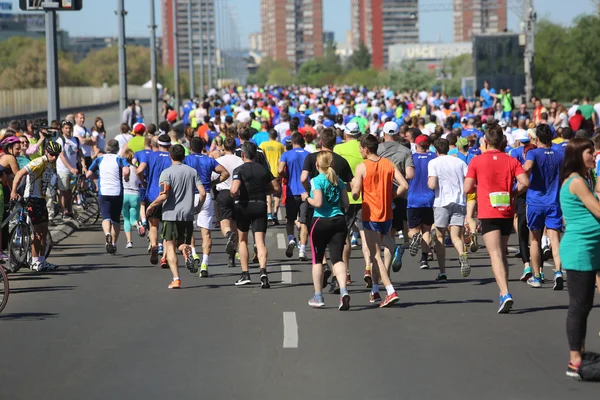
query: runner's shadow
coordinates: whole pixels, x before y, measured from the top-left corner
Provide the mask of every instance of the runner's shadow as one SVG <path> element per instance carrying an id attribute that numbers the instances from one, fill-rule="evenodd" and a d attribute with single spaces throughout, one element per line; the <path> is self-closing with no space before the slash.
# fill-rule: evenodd
<path id="1" fill-rule="evenodd" d="M 562 310 L 566 310 L 568 309 L 568 305 L 553 305 L 555 306 L 539 307 L 527 308 L 523 309 L 511 310 L 510 314 L 524 314 L 536 312 L 547 311 Z M 594 305 L 593 308 L 600 308 L 600 305 Z"/>
<path id="2" fill-rule="evenodd" d="M 72 290 L 78 286 L 63 285 L 61 286 L 43 286 L 23 288 L 10 288 L 10 294 L 30 293 L 41 292 L 48 292 L 68 290 Z"/>
<path id="3" fill-rule="evenodd" d="M 55 318 L 60 314 L 56 313 L 10 313 L 8 314 L 0 314 L 0 320 L 8 321 L 12 320 L 29 321 L 38 321 L 48 319 Z"/>

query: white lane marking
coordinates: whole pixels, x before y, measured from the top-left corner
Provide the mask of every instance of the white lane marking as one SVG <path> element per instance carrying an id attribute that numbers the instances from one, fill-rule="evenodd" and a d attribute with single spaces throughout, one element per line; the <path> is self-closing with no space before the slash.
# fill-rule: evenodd
<path id="1" fill-rule="evenodd" d="M 519 251 L 519 248 L 515 247 L 510 247 L 511 246 L 507 247 L 507 248 L 509 252 L 513 252 L 515 253 Z"/>
<path id="2" fill-rule="evenodd" d="M 283 312 L 284 335 L 283 342 L 283 348 L 298 348 L 298 327 L 295 312 Z"/>
<path id="3" fill-rule="evenodd" d="M 289 265 L 282 265 L 281 267 L 282 281 L 283 284 L 291 284 L 292 282 L 292 273 L 291 266 Z"/>
<path id="4" fill-rule="evenodd" d="M 278 248 L 281 249 L 286 249 L 287 246 L 286 243 L 285 237 L 283 233 L 279 233 L 278 235 L 277 233 L 277 238 Z"/>
<path id="5" fill-rule="evenodd" d="M 271 231 L 269 232 L 267 232 L 266 236 L 267 238 L 271 238 L 273 236 L 273 232 Z"/>

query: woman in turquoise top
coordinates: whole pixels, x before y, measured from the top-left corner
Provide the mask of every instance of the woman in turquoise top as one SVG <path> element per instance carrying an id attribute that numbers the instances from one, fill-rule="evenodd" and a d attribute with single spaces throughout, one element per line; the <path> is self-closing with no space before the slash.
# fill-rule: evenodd
<path id="1" fill-rule="evenodd" d="M 316 166 L 320 174 L 310 181 L 311 187 L 310 194 L 302 193 L 302 199 L 314 208 L 312 226 L 310 230 L 311 246 L 313 261 L 312 271 L 315 294 L 308 302 L 311 307 L 319 308 L 324 306 L 324 301 L 322 293 L 323 283 L 323 264 L 326 248 L 329 248 L 330 259 L 333 265 L 333 271 L 340 287 L 340 301 L 339 310 L 349 310 L 350 297 L 346 288 L 346 266 L 343 260 L 342 255 L 348 232 L 344 215 L 344 211 L 348 206 L 348 196 L 344 184 L 332 168 L 333 156 L 331 152 L 319 152 L 316 161 Z"/>
<path id="2" fill-rule="evenodd" d="M 566 323 L 567 336 L 570 350 L 570 360 L 566 374 L 576 379 L 581 379 L 578 370 L 581 363 L 585 340 L 588 315 L 592 308 L 597 274 L 600 270 L 600 204 L 589 179 L 589 170 L 595 168 L 594 149 L 592 141 L 586 138 L 576 138 L 569 141 L 565 151 L 565 160 L 561 174 L 562 186 L 560 192 L 560 202 L 566 224 L 565 233 L 560 243 L 560 255 L 564 269 L 568 271 L 569 308 Z"/>

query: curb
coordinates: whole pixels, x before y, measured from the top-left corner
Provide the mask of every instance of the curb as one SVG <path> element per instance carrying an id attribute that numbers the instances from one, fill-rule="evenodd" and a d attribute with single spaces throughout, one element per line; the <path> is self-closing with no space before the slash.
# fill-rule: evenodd
<path id="1" fill-rule="evenodd" d="M 54 226 L 49 227 L 49 229 L 52 239 L 54 245 L 59 243 L 72 235 L 74 232 L 82 229 L 93 215 L 93 213 L 87 210 L 83 215 L 83 219 L 85 222 L 83 223 L 76 219 L 73 219 Z"/>

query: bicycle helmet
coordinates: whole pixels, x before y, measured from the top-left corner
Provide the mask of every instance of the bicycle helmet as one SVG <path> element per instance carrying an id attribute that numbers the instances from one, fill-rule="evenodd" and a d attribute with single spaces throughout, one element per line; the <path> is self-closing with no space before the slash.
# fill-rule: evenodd
<path id="1" fill-rule="evenodd" d="M 48 153 L 56 155 L 60 154 L 62 151 L 62 147 L 59 143 L 51 141 L 46 145 L 45 149 Z"/>
<path id="2" fill-rule="evenodd" d="M 10 136 L 2 140 L 1 145 L 3 148 L 9 146 L 19 143 L 20 143 L 20 141 L 19 137 L 15 136 Z"/>

